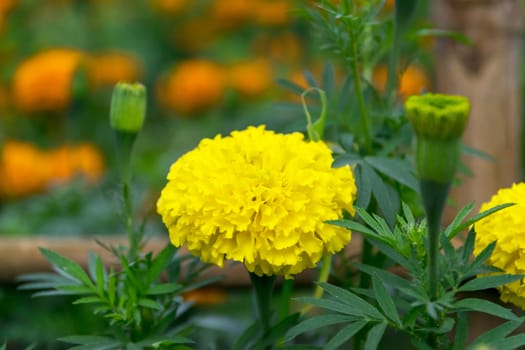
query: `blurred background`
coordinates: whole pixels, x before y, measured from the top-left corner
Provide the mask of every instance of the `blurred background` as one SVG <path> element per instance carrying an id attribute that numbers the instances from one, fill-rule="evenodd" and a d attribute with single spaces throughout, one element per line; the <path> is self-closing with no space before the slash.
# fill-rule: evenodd
<path id="1" fill-rule="evenodd" d="M 347 74 L 339 61 L 321 51 L 315 30 L 301 14 L 301 8 L 314 1 L 284 0 L 0 0 L 0 237 L 117 235 L 123 233 L 113 142 L 108 120 L 112 87 L 118 81 L 141 81 L 148 88 L 148 108 L 145 126 L 135 145 L 134 166 L 134 186 L 136 215 L 145 220 L 147 234 L 167 235 L 155 211 L 155 203 L 170 165 L 183 153 L 195 147 L 201 139 L 251 125 L 266 124 L 269 129 L 285 132 L 305 129 L 305 119 L 298 92 L 326 80 L 326 72 L 332 72 L 339 87 Z M 54 339 L 66 334 L 85 333 L 100 326 L 90 312 L 79 306 L 70 307 L 71 300 L 51 298 L 37 302 L 8 283 L 0 287 L 0 344 L 4 338 L 22 346 L 35 342 L 43 349 L 61 349 Z M 403 72 L 400 76 L 397 95 L 399 106 L 407 96 L 432 89 L 435 81 L 433 52 L 435 43 L 431 36 L 408 36 L 414 39 L 402 41 Z M 380 94 L 385 88 L 387 78 L 386 53 L 393 40 L 387 35 L 383 46 L 384 52 L 378 51 L 363 73 L 372 88 Z M 421 1 L 411 31 L 432 27 L 427 1 Z M 238 299 L 219 291 L 204 300 L 219 300 L 224 311 L 240 310 Z M 387 22 L 392 20 L 394 1 L 387 0 L 379 18 Z M 342 104 L 351 111 L 351 97 L 342 96 Z"/>

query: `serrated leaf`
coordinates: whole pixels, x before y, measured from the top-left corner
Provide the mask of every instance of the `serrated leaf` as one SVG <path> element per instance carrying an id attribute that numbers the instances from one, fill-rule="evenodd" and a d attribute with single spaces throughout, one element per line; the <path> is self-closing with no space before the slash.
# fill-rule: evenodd
<path id="1" fill-rule="evenodd" d="M 182 290 L 182 285 L 175 283 L 165 283 L 163 284 L 151 285 L 148 289 L 146 293 L 146 295 L 156 295 L 174 293 L 175 291 Z"/>
<path id="2" fill-rule="evenodd" d="M 320 283 L 320 286 L 329 294 L 336 298 L 336 300 L 345 304 L 348 306 L 360 311 L 363 316 L 368 316 L 380 320 L 385 320 L 384 316 L 373 306 L 363 299 L 359 297 L 351 292 L 340 287 L 335 286 L 328 283 Z"/>
<path id="3" fill-rule="evenodd" d="M 495 303 L 491 302 L 487 300 L 475 298 L 465 298 L 467 299 L 462 299 L 456 302 L 454 306 L 458 309 L 463 309 L 469 311 L 478 311 L 483 313 L 493 315 L 505 319 L 512 320 L 516 320 L 518 317 L 509 309 L 503 307 Z"/>
<path id="4" fill-rule="evenodd" d="M 383 282 L 376 276 L 372 276 L 372 281 L 373 289 L 377 303 L 387 318 L 394 322 L 394 323 L 401 326 L 401 321 L 398 314 L 397 309 L 393 300 L 391 296 L 385 287 Z"/>
<path id="5" fill-rule="evenodd" d="M 341 345 L 347 341 L 352 337 L 367 324 L 367 321 L 358 321 L 351 324 L 347 326 L 342 329 L 325 345 L 324 350 L 335 350 Z"/>
<path id="6" fill-rule="evenodd" d="M 461 208 L 452 221 L 447 227 L 444 231 L 444 235 L 445 235 L 450 238 L 452 238 L 455 236 L 451 235 L 452 230 L 453 231 L 457 233 L 456 234 L 460 232 L 461 231 L 455 231 L 461 224 L 466 217 L 470 214 L 474 207 L 475 202 L 472 202 Z"/>
<path id="7" fill-rule="evenodd" d="M 340 219 L 342 220 L 337 220 L 327 221 L 327 223 L 346 228 L 353 231 L 358 232 L 364 235 L 380 239 L 381 237 L 373 231 L 371 230 L 367 227 L 355 221 L 346 219 Z"/>
<path id="8" fill-rule="evenodd" d="M 405 160 L 396 158 L 375 156 L 368 156 L 363 159 L 368 163 L 368 164 L 381 173 L 386 176 L 412 189 L 417 192 L 419 192 L 419 184 L 417 179 L 413 172 L 409 162 Z"/>
<path id="9" fill-rule="evenodd" d="M 495 288 L 515 281 L 525 276 L 522 275 L 514 275 L 505 274 L 501 275 L 495 275 L 480 277 L 474 279 L 469 281 L 460 287 L 458 290 L 463 292 L 468 291 L 474 291 L 486 289 Z"/>
<path id="10" fill-rule="evenodd" d="M 387 327 L 387 323 L 378 323 L 369 330 L 371 331 L 368 332 L 365 344 L 364 350 L 376 350 L 382 338 Z"/>
<path id="11" fill-rule="evenodd" d="M 492 254 L 495 248 L 496 244 L 496 242 L 492 242 L 483 249 L 466 268 L 463 272 L 464 277 L 467 278 L 478 273 L 478 269 L 483 265 Z"/>
<path id="12" fill-rule="evenodd" d="M 324 327 L 337 324 L 348 322 L 352 322 L 356 320 L 356 318 L 351 316 L 338 314 L 331 314 L 325 315 L 315 316 L 302 321 L 288 331 L 287 336 L 285 341 L 289 341 L 301 334 Z"/>
<path id="13" fill-rule="evenodd" d="M 53 251 L 43 248 L 38 248 L 41 252 L 46 258 L 49 261 L 57 268 L 62 271 L 76 280 L 93 289 L 93 290 L 97 290 L 94 285 L 88 276 L 82 268 L 75 262 Z"/>

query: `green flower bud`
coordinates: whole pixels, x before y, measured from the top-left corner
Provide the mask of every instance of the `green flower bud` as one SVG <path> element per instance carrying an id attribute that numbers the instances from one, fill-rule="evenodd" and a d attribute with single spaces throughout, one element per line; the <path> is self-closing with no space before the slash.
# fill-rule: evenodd
<path id="1" fill-rule="evenodd" d="M 405 104 L 406 113 L 416 135 L 416 166 L 420 179 L 424 181 L 431 181 L 439 183 L 450 183 L 454 176 L 460 156 L 460 139 L 466 126 L 470 109 L 469 100 L 465 97 L 440 94 L 427 94 L 423 95 L 415 95 L 408 98 Z"/>
<path id="2" fill-rule="evenodd" d="M 118 82 L 113 91 L 111 103 L 110 116 L 110 124 L 113 129 L 117 131 L 132 133 L 136 133 L 141 130 L 144 122 L 146 111 L 146 90 L 143 84 L 137 83 L 132 84 L 128 83 Z"/>

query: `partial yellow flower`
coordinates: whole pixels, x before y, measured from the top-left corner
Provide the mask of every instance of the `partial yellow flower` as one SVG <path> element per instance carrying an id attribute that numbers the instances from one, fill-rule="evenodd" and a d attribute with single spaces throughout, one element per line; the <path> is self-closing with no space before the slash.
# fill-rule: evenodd
<path id="1" fill-rule="evenodd" d="M 52 112 L 64 110 L 69 104 L 71 99 L 71 85 L 74 74 L 84 56 L 81 52 L 71 49 L 51 49 L 36 54 L 28 58 L 17 67 L 14 74 L 13 85 L 13 97 L 15 106 L 21 110 L 28 112 Z"/>
<path id="2" fill-rule="evenodd" d="M 321 142 L 306 142 L 301 133 L 281 134 L 266 130 L 263 125 L 232 132 L 230 136 L 202 140 L 197 148 L 185 154 L 171 166 L 166 184 L 157 203 L 157 209 L 168 229 L 171 241 L 176 247 L 186 244 L 189 250 L 204 261 L 223 266 L 225 258 L 243 263 L 249 271 L 259 275 L 284 275 L 287 279 L 307 268 L 314 267 L 324 254 L 339 252 L 351 239 L 350 231 L 324 222 L 343 218 L 343 211 L 354 213 L 353 203 L 357 192 L 352 172 L 349 166 L 332 168 L 333 157 L 328 146 Z"/>
<path id="3" fill-rule="evenodd" d="M 510 203 L 515 203 L 515 205 L 508 207 L 490 215 L 475 224 L 476 238 L 474 254 L 477 255 L 487 246 L 496 240 L 496 246 L 491 256 L 487 262 L 491 265 L 500 269 L 506 273 L 513 274 L 525 274 L 525 182 L 513 184 L 510 188 L 500 189 L 490 200 L 481 206 L 480 211 L 484 211 L 501 204 Z M 502 301 L 512 303 L 525 310 L 525 282 L 521 279 L 499 288 Z"/>

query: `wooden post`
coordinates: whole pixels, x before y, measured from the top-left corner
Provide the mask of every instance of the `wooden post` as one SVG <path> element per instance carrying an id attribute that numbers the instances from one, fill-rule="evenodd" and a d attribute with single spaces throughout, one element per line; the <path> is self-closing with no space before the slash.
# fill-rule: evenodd
<path id="1" fill-rule="evenodd" d="M 522 20 L 523 14 L 519 0 L 433 0 L 432 13 L 437 27 L 441 29 L 453 30 L 463 34 L 472 40 L 472 45 L 466 46 L 444 38 L 437 40 L 435 53 L 436 71 L 436 92 L 466 95 L 471 99 L 472 108 L 469 123 L 463 139 L 465 145 L 489 154 L 494 157 L 493 161 L 470 155 L 463 157 L 464 164 L 475 173 L 473 177 L 462 176 L 462 184 L 452 190 L 452 195 L 458 206 L 445 215 L 445 220 L 450 220 L 460 207 L 475 200 L 477 209 L 501 188 L 521 180 L 521 113 L 520 70 L 522 62 Z"/>

